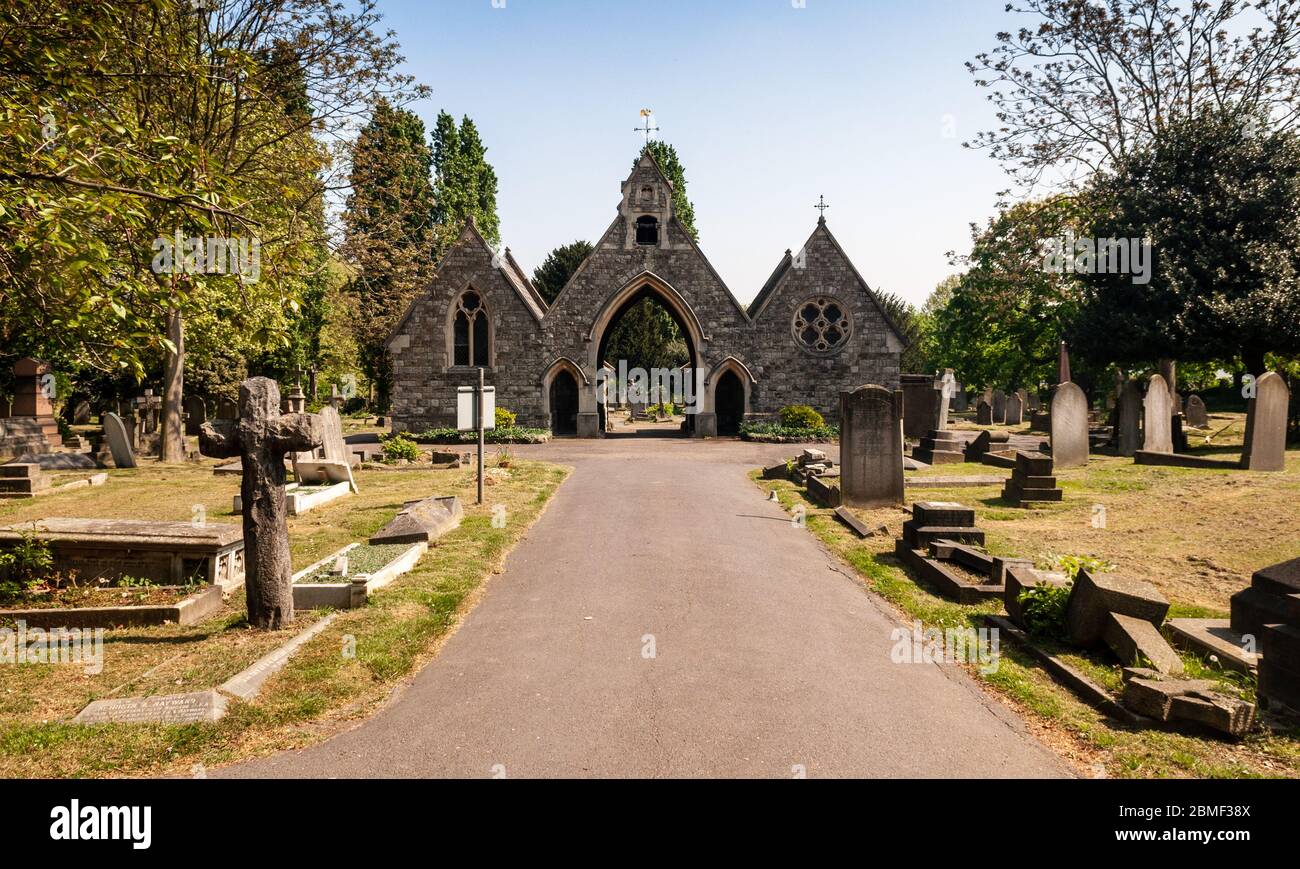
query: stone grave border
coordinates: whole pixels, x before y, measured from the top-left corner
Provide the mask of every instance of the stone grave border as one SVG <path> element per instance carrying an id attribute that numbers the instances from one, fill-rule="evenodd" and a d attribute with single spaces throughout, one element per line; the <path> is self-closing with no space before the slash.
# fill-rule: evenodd
<path id="1" fill-rule="evenodd" d="M 414 543 L 374 573 L 351 576 L 347 582 L 327 583 L 315 583 L 299 582 L 300 578 L 311 574 L 363 544 L 358 542 L 350 544 L 294 574 L 293 579 L 294 608 L 304 610 L 326 607 L 337 609 L 357 608 L 365 605 L 369 595 L 388 585 L 398 577 L 412 570 L 429 547 L 427 542 Z"/>
<path id="2" fill-rule="evenodd" d="M 303 515 L 311 510 L 352 493 L 348 482 L 343 481 L 315 491 L 307 492 L 297 491 L 301 488 L 299 483 L 286 483 L 286 508 L 289 515 Z M 232 513 L 242 514 L 242 494 L 238 493 L 232 497 Z"/>
<path id="3" fill-rule="evenodd" d="M 219 585 L 208 585 L 173 604 L 140 606 L 44 608 L 0 610 L 0 619 L 24 620 L 29 626 L 48 629 L 57 627 L 104 628 L 155 626 L 170 623 L 185 626 L 201 622 L 221 609 L 224 589 Z M 153 586 L 158 589 L 177 589 L 185 586 Z"/>

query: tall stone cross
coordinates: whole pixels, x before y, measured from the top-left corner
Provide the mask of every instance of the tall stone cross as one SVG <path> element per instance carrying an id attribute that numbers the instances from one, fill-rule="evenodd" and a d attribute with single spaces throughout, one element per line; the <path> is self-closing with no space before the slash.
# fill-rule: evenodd
<path id="1" fill-rule="evenodd" d="M 200 436 L 201 454 L 216 458 L 241 457 L 243 472 L 241 487 L 245 552 L 246 595 L 249 623 L 258 628 L 273 629 L 294 621 L 291 562 L 288 539 L 285 494 L 286 471 L 285 454 L 310 450 L 322 444 L 325 432 L 319 415 L 302 413 L 280 415 L 281 399 L 275 381 L 257 376 L 245 381 L 239 389 L 239 420 L 217 420 L 203 424 Z"/>

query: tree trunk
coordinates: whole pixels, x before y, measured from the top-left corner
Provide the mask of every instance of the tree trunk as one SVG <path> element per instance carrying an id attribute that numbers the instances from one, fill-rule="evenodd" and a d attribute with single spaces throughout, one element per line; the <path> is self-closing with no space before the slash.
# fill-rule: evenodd
<path id="1" fill-rule="evenodd" d="M 165 462 L 179 462 L 185 460 L 184 435 L 182 420 L 184 356 L 184 333 L 183 316 L 178 308 L 168 310 L 166 321 L 167 338 L 175 345 L 175 351 L 168 354 L 165 366 L 160 444 L 160 461 Z"/>
<path id="2" fill-rule="evenodd" d="M 1265 356 L 1267 351 L 1263 349 L 1249 348 L 1242 352 L 1242 359 L 1247 371 L 1257 379 L 1266 372 Z"/>

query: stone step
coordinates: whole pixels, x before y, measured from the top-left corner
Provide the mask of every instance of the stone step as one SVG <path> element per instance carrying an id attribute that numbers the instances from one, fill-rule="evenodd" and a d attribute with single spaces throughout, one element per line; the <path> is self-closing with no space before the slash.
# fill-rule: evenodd
<path id="1" fill-rule="evenodd" d="M 1253 635 L 1258 644 L 1266 624 L 1288 624 L 1300 627 L 1300 594 L 1274 595 L 1252 587 L 1233 595 L 1230 602 L 1231 612 L 1230 626 L 1233 631 L 1243 635 Z"/>
<path id="2" fill-rule="evenodd" d="M 39 476 L 41 473 L 41 469 L 39 465 L 35 463 L 15 462 L 0 465 L 0 479 L 27 478 Z"/>
<path id="3" fill-rule="evenodd" d="M 930 465 L 964 463 L 966 459 L 964 452 L 956 451 L 936 450 L 932 448 L 919 447 L 913 450 L 912 458 Z"/>

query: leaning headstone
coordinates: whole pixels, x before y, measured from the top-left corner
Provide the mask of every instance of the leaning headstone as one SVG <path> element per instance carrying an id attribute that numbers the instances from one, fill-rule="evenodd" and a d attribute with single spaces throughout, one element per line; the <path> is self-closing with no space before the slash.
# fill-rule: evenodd
<path id="1" fill-rule="evenodd" d="M 82 400 L 73 408 L 71 422 L 75 425 L 87 425 L 91 423 L 92 413 L 91 405 L 88 401 Z"/>
<path id="2" fill-rule="evenodd" d="M 241 483 L 245 550 L 246 596 L 249 622 L 259 628 L 277 628 L 294 620 L 291 558 L 288 539 L 285 488 L 286 477 L 285 454 L 312 449 L 321 444 L 325 431 L 320 417 L 312 414 L 280 415 L 280 394 L 274 381 L 260 376 L 246 380 L 240 387 L 240 419 L 209 422 L 203 428 L 200 438 L 202 454 L 218 458 L 241 456 L 244 471 Z"/>
<path id="3" fill-rule="evenodd" d="M 319 415 L 323 428 L 323 439 L 322 444 L 323 458 L 329 461 L 342 462 L 350 466 L 355 463 L 355 457 L 349 449 L 344 439 L 341 420 L 337 408 L 327 405 L 321 409 Z"/>
<path id="4" fill-rule="evenodd" d="M 207 408 L 202 398 L 197 395 L 190 394 L 185 397 L 183 407 L 186 415 L 185 434 L 189 436 L 197 436 L 201 433 L 202 425 L 207 422 Z"/>
<path id="5" fill-rule="evenodd" d="M 1197 395 L 1190 395 L 1186 401 L 1184 415 L 1189 426 L 1200 428 L 1208 427 L 1208 414 L 1206 406 L 1203 400 Z"/>
<path id="6" fill-rule="evenodd" d="M 463 516 L 463 509 L 457 496 L 436 496 L 422 500 L 406 502 L 402 510 L 382 529 L 369 538 L 369 545 L 430 542 L 459 526 Z"/>
<path id="7" fill-rule="evenodd" d="M 982 425 L 993 425 L 993 419 L 992 406 L 981 398 L 977 406 L 977 424 Z"/>
<path id="8" fill-rule="evenodd" d="M 1050 413 L 1051 445 L 1053 462 L 1056 470 L 1086 466 L 1089 454 L 1089 431 L 1087 398 L 1081 388 L 1069 381 L 1058 386 L 1052 399 Z"/>
<path id="9" fill-rule="evenodd" d="M 1144 452 L 1173 453 L 1171 425 L 1171 401 L 1167 385 L 1161 376 L 1157 374 L 1150 378 L 1144 402 L 1144 418 L 1143 422 L 1144 438 L 1143 448 Z"/>
<path id="10" fill-rule="evenodd" d="M 874 506 L 902 504 L 904 495 L 902 414 L 903 410 L 903 392 L 892 392 L 878 385 L 867 385 L 840 395 L 841 453 L 841 491 L 843 503 L 850 506 Z"/>
<path id="11" fill-rule="evenodd" d="M 1116 437 L 1116 448 L 1120 456 L 1132 457 L 1141 446 L 1141 420 L 1143 404 L 1143 397 L 1137 381 L 1127 381 L 1121 391 L 1117 408 Z"/>
<path id="12" fill-rule="evenodd" d="M 1006 405 L 1007 397 L 1001 390 L 995 390 L 993 394 L 992 405 L 992 416 L 993 424 L 1004 424 L 1006 417 Z"/>
<path id="13" fill-rule="evenodd" d="M 1249 400 L 1245 439 L 1241 463 L 1243 468 L 1256 471 L 1283 471 L 1285 467 L 1285 450 L 1290 392 L 1284 380 L 1276 372 L 1267 372 L 1256 381 L 1256 395 Z"/>
<path id="14" fill-rule="evenodd" d="M 1066 627 L 1070 642 L 1087 648 L 1101 643 L 1109 615 L 1115 613 L 1144 620 L 1156 627 L 1162 625 L 1169 609 L 1169 603 L 1154 585 L 1144 580 L 1110 574 L 1094 573 L 1081 569 L 1077 574 L 1066 608 Z"/>
<path id="15" fill-rule="evenodd" d="M 1018 394 L 1007 395 L 1005 407 L 1005 424 L 1009 426 L 1014 425 L 1021 425 L 1024 420 L 1023 418 L 1024 406 L 1022 397 Z"/>
<path id="16" fill-rule="evenodd" d="M 109 412 L 103 415 L 103 426 L 107 442 L 113 458 L 114 465 L 118 468 L 136 468 L 134 453 L 131 446 L 129 433 L 121 418 L 116 414 Z"/>

